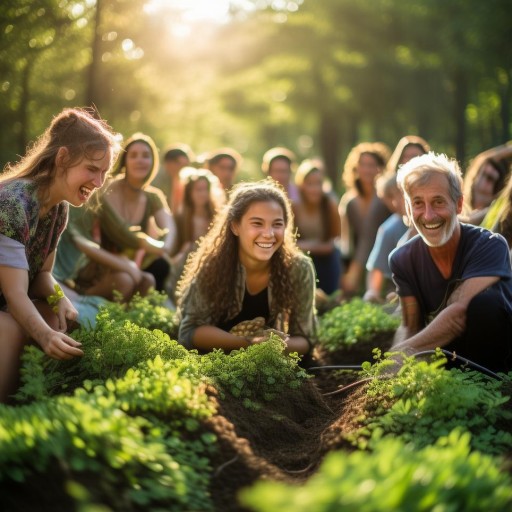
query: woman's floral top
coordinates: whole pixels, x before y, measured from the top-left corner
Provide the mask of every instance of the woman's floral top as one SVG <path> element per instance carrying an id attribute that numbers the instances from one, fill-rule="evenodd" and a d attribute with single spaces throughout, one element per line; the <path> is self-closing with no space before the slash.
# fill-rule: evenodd
<path id="1" fill-rule="evenodd" d="M 68 213 L 68 202 L 62 202 L 51 209 L 43 218 L 39 218 L 40 202 L 36 184 L 29 180 L 21 179 L 0 183 L 0 265 L 28 270 L 30 284 L 40 271 L 49 254 L 55 250 L 60 236 L 66 225 Z"/>

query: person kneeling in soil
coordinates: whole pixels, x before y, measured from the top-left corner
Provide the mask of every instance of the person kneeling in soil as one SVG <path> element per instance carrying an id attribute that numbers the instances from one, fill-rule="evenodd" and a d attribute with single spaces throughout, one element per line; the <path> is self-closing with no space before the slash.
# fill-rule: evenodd
<path id="1" fill-rule="evenodd" d="M 512 271 L 507 243 L 502 236 L 482 228 L 462 223 L 457 219 L 463 208 L 462 179 L 458 164 L 444 155 L 429 153 L 413 159 L 399 169 L 397 180 L 404 193 L 407 215 L 419 234 L 390 254 L 390 267 L 401 303 L 402 319 L 392 350 L 410 353 L 441 347 L 495 371 L 508 371 L 512 369 Z"/>
<path id="2" fill-rule="evenodd" d="M 239 349 L 268 339 L 269 331 L 278 333 L 286 344 L 287 352 L 309 353 L 315 334 L 316 321 L 314 312 L 315 276 L 311 261 L 297 246 L 291 231 L 292 221 L 291 207 L 283 189 L 271 179 L 254 183 L 242 183 L 233 188 L 227 205 L 216 217 L 210 231 L 201 239 L 198 249 L 190 256 L 178 286 L 178 313 L 180 321 L 179 339 L 186 347 L 206 351 L 216 348 L 227 350 Z M 256 332 L 247 335 L 247 328 L 256 327 Z"/>
<path id="3" fill-rule="evenodd" d="M 68 205 L 82 206 L 103 183 L 118 150 L 116 138 L 106 123 L 79 109 L 66 109 L 55 117 L 49 128 L 19 163 L 8 167 L 0 179 L 0 402 L 4 402 L 17 387 L 21 351 L 29 341 L 36 341 L 45 353 L 52 358 L 63 360 L 83 355 L 80 344 L 65 334 L 69 322 L 77 319 L 77 311 L 59 288 L 51 273 L 58 240 L 67 223 Z"/>

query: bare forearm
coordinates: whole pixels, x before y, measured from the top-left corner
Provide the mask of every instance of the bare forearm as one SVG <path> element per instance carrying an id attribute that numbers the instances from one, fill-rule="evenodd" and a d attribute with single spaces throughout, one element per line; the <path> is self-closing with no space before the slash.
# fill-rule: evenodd
<path id="1" fill-rule="evenodd" d="M 249 344 L 245 337 L 234 335 L 217 327 L 208 325 L 204 325 L 196 328 L 193 335 L 192 339 L 194 347 L 200 350 L 211 350 L 215 348 L 218 348 L 226 350 L 232 350 L 247 347 Z"/>
<path id="2" fill-rule="evenodd" d="M 392 348 L 395 350 L 412 349 L 415 351 L 427 350 L 445 346 L 463 333 L 465 326 L 465 309 L 459 304 L 454 304 L 444 309 L 430 324 L 423 329 L 415 333 L 405 328 L 399 328 L 399 331 L 403 329 L 398 336 L 403 336 L 403 338 L 396 338 Z"/>
<path id="3" fill-rule="evenodd" d="M 50 271 L 42 271 L 35 277 L 30 287 L 29 292 L 30 297 L 37 299 L 41 299 L 46 300 L 47 297 L 55 293 L 55 289 L 54 287 L 57 283 Z"/>
<path id="4" fill-rule="evenodd" d="M 31 338 L 38 342 L 44 338 L 52 330 L 39 313 L 27 294 L 21 292 L 17 293 L 8 294 L 5 296 L 7 303 L 9 312 L 19 325 L 26 331 L 30 338 Z M 51 292 L 52 294 L 54 292 L 53 288 Z"/>

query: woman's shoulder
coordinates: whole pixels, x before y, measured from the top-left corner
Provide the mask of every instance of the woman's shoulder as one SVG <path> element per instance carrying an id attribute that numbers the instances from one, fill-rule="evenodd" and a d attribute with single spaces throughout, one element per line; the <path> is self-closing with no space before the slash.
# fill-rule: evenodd
<path id="1" fill-rule="evenodd" d="M 356 188 L 352 188 L 348 190 L 341 196 L 340 203 L 339 202 L 340 207 L 346 207 L 351 203 L 355 201 L 356 201 L 359 196 L 358 192 Z"/>
<path id="2" fill-rule="evenodd" d="M 149 203 L 155 205 L 159 207 L 164 207 L 168 204 L 165 196 L 161 189 L 151 185 L 147 185 L 143 190 L 147 198 Z"/>
<path id="3" fill-rule="evenodd" d="M 26 179 L 14 179 L 0 183 L 0 197 L 3 199 L 9 199 L 12 201 L 18 201 L 21 199 L 29 200 L 31 199 L 36 200 L 37 196 L 37 185 L 33 181 Z"/>
<path id="4" fill-rule="evenodd" d="M 297 252 L 292 258 L 290 267 L 293 275 L 300 278 L 300 276 L 306 275 L 312 271 L 314 272 L 314 268 L 313 263 L 310 257 L 301 252 Z"/>
<path id="5" fill-rule="evenodd" d="M 37 215 L 39 208 L 39 201 L 36 184 L 29 180 L 13 180 L 6 182 L 0 183 L 0 211 L 4 212 L 12 218 L 21 216 L 24 211 L 28 216 Z"/>

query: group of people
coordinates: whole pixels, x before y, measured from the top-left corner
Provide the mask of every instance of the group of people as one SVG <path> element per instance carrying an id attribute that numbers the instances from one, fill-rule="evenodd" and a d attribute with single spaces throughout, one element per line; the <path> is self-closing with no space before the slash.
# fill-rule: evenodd
<path id="1" fill-rule="evenodd" d="M 152 289 L 167 292 L 178 310 L 180 343 L 203 352 L 217 348 L 233 350 L 264 341 L 272 333 L 282 338 L 288 352 L 310 355 L 316 334 L 315 300 L 319 289 L 328 294 L 341 290 L 343 299 L 362 294 L 366 300 L 383 302 L 392 282 L 401 302 L 402 326 L 397 332 L 394 348 L 408 353 L 442 345 L 499 372 L 512 369 L 512 277 L 510 261 L 512 180 L 507 181 L 512 148 L 507 145 L 478 155 L 463 181 L 457 161 L 435 154 L 421 137 L 403 137 L 393 153 L 383 143 L 362 143 L 351 149 L 342 176 L 345 191 L 339 203 L 319 159 L 304 160 L 295 170 L 295 156 L 288 148 L 274 147 L 263 156 L 262 170 L 268 178 L 251 183 L 235 183 L 242 157 L 230 147 L 216 150 L 198 165 L 187 145 L 172 146 L 163 154 L 163 173 L 152 185 L 160 167 L 158 151 L 151 137 L 137 132 L 121 146 L 119 137 L 106 122 L 81 109 L 64 109 L 18 164 L 8 166 L 0 178 L 0 401 L 5 401 L 17 386 L 20 355 L 25 343 L 36 342 L 51 358 L 66 359 L 82 355 L 81 345 L 66 334 L 69 322 L 93 320 L 98 307 L 105 300 L 129 301 L 134 294 L 145 294 Z M 237 327 L 258 319 L 259 327 L 248 334 Z M 491 231 L 476 225 L 492 224 Z"/>

